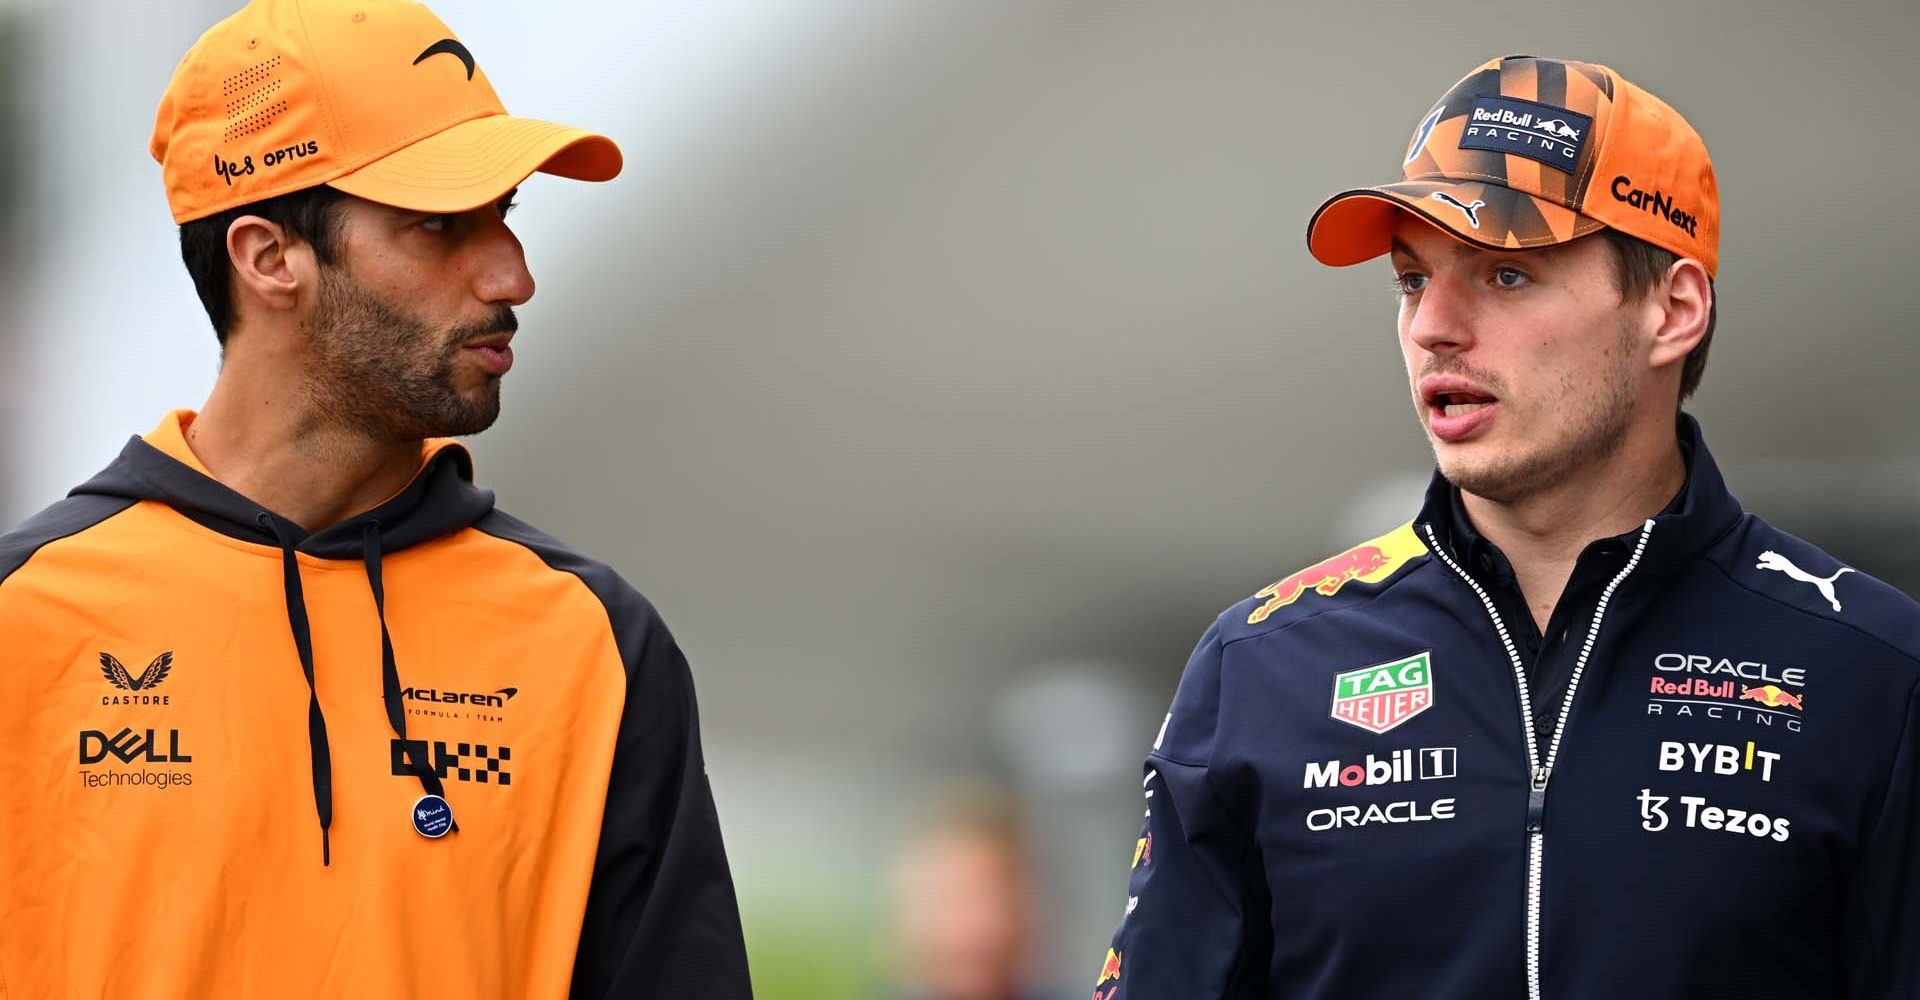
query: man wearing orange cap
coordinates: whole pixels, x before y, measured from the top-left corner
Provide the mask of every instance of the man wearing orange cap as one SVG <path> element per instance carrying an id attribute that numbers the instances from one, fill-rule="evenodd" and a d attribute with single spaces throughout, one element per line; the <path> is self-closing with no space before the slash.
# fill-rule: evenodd
<path id="1" fill-rule="evenodd" d="M 1320 262 L 1343 267 L 1390 254 L 1400 298 L 1398 333 L 1415 409 L 1438 461 L 1424 507 L 1413 522 L 1281 580 L 1219 616 L 1194 653 L 1145 767 L 1146 822 L 1134 851 L 1129 902 L 1092 994 L 1098 1000 L 1249 998 L 1614 1000 L 1624 998 L 1862 999 L 1920 995 L 1920 608 L 1901 594 L 1742 510 L 1722 482 L 1697 422 L 1679 407 L 1699 384 L 1713 327 L 1720 213 L 1705 143 L 1673 108 L 1601 65 L 1515 55 L 1479 66 L 1417 121 L 1396 182 L 1335 195 L 1309 224 L 1308 247 Z"/>
<path id="2" fill-rule="evenodd" d="M 604 136 L 507 114 L 474 54 L 424 6 L 403 0 L 257 0 L 208 31 L 186 55 L 162 99 L 152 140 L 189 270 L 224 350 L 220 377 L 202 410 L 172 412 L 92 480 L 0 541 L 0 628 L 10 661 L 0 675 L 0 994 L 24 997 L 749 998 L 740 920 L 702 755 L 688 664 L 652 606 L 617 574 L 495 508 L 454 436 L 480 432 L 495 420 L 520 305 L 535 288 L 506 217 L 515 188 L 535 171 L 600 182 L 620 172 L 620 151 Z"/>

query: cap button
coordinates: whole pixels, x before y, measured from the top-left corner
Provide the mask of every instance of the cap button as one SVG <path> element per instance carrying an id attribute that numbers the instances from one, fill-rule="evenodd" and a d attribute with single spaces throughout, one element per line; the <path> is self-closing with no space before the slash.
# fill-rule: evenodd
<path id="1" fill-rule="evenodd" d="M 366 14 L 362 11 L 356 11 L 351 16 L 351 20 L 357 23 L 366 21 Z"/>

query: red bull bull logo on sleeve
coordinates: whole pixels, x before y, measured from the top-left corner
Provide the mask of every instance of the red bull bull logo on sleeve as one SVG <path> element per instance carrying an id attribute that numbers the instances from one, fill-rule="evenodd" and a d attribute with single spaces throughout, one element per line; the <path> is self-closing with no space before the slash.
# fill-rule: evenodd
<path id="1" fill-rule="evenodd" d="M 1099 978 L 1096 983 L 1096 989 L 1110 981 L 1118 981 L 1121 977 L 1121 954 L 1110 947 L 1102 967 Z"/>
<path id="2" fill-rule="evenodd" d="M 1369 584 L 1383 581 L 1414 557 L 1427 551 L 1409 523 L 1392 532 L 1293 574 L 1257 592 L 1255 597 L 1267 599 L 1248 615 L 1248 624 L 1260 624 L 1279 609 L 1294 603 L 1310 591 L 1331 597 L 1355 579 Z"/>
<path id="3" fill-rule="evenodd" d="M 1335 674 L 1331 718 L 1380 734 L 1385 733 L 1431 707 L 1433 700 L 1433 682 L 1430 650 L 1408 658 L 1347 671 Z"/>

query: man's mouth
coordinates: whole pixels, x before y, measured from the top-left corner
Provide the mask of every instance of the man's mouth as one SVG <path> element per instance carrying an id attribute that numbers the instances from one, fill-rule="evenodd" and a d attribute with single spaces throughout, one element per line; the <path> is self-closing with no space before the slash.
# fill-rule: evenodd
<path id="1" fill-rule="evenodd" d="M 1451 443 L 1464 441 L 1480 432 L 1496 415 L 1499 398 L 1464 377 L 1441 375 L 1424 378 L 1420 385 L 1420 397 L 1426 408 L 1426 425 L 1437 439 Z"/>
<path id="2" fill-rule="evenodd" d="M 1455 417 L 1474 412 L 1494 402 L 1493 397 L 1461 392 L 1438 393 L 1434 398 L 1432 403 L 1444 416 Z"/>
<path id="3" fill-rule="evenodd" d="M 513 362 L 513 351 L 509 345 L 512 338 L 512 334 L 501 334 L 480 339 L 463 344 L 464 349 L 474 352 L 484 368 L 492 375 L 501 376 L 511 369 Z"/>

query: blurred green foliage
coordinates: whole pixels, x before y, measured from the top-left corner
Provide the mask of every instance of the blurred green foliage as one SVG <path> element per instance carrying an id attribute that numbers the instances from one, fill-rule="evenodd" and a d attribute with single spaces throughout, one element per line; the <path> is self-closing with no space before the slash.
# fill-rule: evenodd
<path id="1" fill-rule="evenodd" d="M 871 915 L 856 907 L 807 899 L 743 894 L 740 901 L 755 995 L 758 1000 L 865 1000 L 885 995 Z"/>

